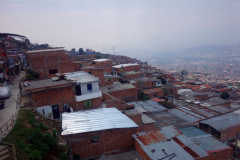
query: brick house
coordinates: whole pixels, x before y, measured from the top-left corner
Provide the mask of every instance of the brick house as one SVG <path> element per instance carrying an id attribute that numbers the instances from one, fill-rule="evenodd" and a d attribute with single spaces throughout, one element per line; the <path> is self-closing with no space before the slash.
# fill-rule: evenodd
<path id="1" fill-rule="evenodd" d="M 55 118 L 60 118 L 61 114 L 66 111 L 67 107 L 71 107 L 73 111 L 85 110 L 97 108 L 101 106 L 101 102 L 102 94 L 99 88 L 98 82 L 99 78 L 92 76 L 92 75 L 82 71 L 77 72 L 69 73 L 64 74 L 66 79 L 60 79 L 56 81 L 52 79 L 48 79 L 28 82 L 29 86 L 23 88 L 24 92 L 30 93 L 30 97 L 34 106 L 38 112 L 46 116 L 50 113 L 52 114 L 52 118 L 57 119 Z"/>
<path id="2" fill-rule="evenodd" d="M 142 78 L 133 80 L 130 80 L 130 83 L 134 85 L 136 88 L 141 89 L 148 89 L 162 86 L 161 81 L 160 79 L 154 78 L 147 78 L 146 77 Z"/>
<path id="3" fill-rule="evenodd" d="M 30 68 L 35 71 L 37 71 L 40 75 L 40 79 L 45 79 L 49 78 L 54 77 L 56 73 L 63 73 L 79 71 L 80 69 L 80 64 L 78 63 L 73 62 L 69 61 L 69 59 L 66 60 L 65 54 L 65 50 L 63 48 L 59 48 L 57 49 L 53 49 L 39 50 L 29 51 L 27 52 L 27 56 Z"/>
<path id="4" fill-rule="evenodd" d="M 174 94 L 172 95 L 177 95 L 178 93 L 178 88 L 172 85 L 168 84 L 167 84 L 163 86 L 162 85 L 162 89 L 166 89 L 167 90 L 169 95 Z"/>
<path id="5" fill-rule="evenodd" d="M 159 130 L 148 133 L 141 133 L 133 135 L 135 139 L 135 145 L 137 153 L 141 156 L 143 160 L 148 160 L 169 159 L 193 160 L 196 159 L 203 160 L 203 159 L 208 157 L 208 153 L 205 152 L 205 151 L 192 141 L 190 140 L 178 130 L 175 127 L 171 126 L 166 126 L 168 127 L 163 127 Z"/>
<path id="6" fill-rule="evenodd" d="M 131 150 L 134 146 L 134 139 L 131 135 L 137 133 L 137 129 L 138 125 L 125 115 L 115 108 L 102 108 L 100 109 L 96 109 L 85 111 L 80 111 L 72 113 L 64 113 L 62 116 L 62 126 L 63 130 L 61 134 L 63 139 L 67 140 L 71 147 L 73 154 L 80 154 L 81 158 L 90 159 L 97 158 L 103 155 L 114 153 L 119 153 Z"/>
<path id="7" fill-rule="evenodd" d="M 155 88 L 151 89 L 143 90 L 143 92 L 151 98 L 158 97 L 164 97 L 164 91 L 160 88 Z"/>
<path id="8" fill-rule="evenodd" d="M 105 82 L 105 86 L 113 85 L 115 82 L 119 82 L 119 79 L 120 77 L 116 75 L 104 74 Z"/>
<path id="9" fill-rule="evenodd" d="M 123 72 L 136 71 L 140 71 L 141 68 L 139 64 L 133 64 L 129 63 L 131 64 L 123 64 L 112 66 L 114 73 L 121 73 L 123 69 L 125 71 Z"/>
<path id="10" fill-rule="evenodd" d="M 239 109 L 225 114 L 224 114 L 210 118 L 200 121 L 199 122 L 199 128 L 208 133 L 214 135 L 212 136 L 216 137 L 223 142 L 225 142 L 229 140 L 229 139 L 233 139 L 238 135 L 236 134 L 240 134 L 240 111 Z"/>
<path id="11" fill-rule="evenodd" d="M 83 71 L 93 75 L 99 78 L 100 78 L 100 82 L 98 83 L 102 86 L 105 86 L 104 70 L 103 68 L 97 68 L 93 66 L 82 66 L 81 71 Z"/>
<path id="12" fill-rule="evenodd" d="M 89 66 L 93 66 L 97 68 L 101 68 L 104 69 L 104 72 L 109 73 L 113 72 L 112 71 L 113 61 L 108 59 L 98 59 L 94 60 L 90 63 L 92 64 L 88 64 Z"/>
<path id="13" fill-rule="evenodd" d="M 122 100 L 126 102 L 133 101 L 137 101 L 138 99 L 138 91 L 136 87 L 131 84 L 116 84 L 114 85 L 107 86 L 103 87 L 100 87 L 100 90 L 104 93 L 106 93 L 118 99 L 118 100 Z M 105 101 L 110 100 L 113 98 L 105 94 L 103 94 L 103 100 Z"/>

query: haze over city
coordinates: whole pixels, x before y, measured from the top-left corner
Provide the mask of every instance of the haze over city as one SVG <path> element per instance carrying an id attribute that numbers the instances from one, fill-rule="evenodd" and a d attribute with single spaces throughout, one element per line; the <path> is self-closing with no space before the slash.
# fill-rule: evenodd
<path id="1" fill-rule="evenodd" d="M 0 16 L 0 21 L 1 25 L 0 29 L 2 33 L 14 33 L 24 35 L 30 39 L 32 43 L 47 43 L 53 46 L 64 47 L 69 50 L 73 48 L 93 49 L 103 53 L 112 53 L 112 46 L 115 46 L 115 52 L 118 54 L 125 54 L 138 55 L 138 53 L 145 54 L 161 51 L 175 51 L 206 45 L 239 45 L 240 39 L 240 2 L 237 0 L 200 0 L 192 1 L 188 0 L 184 1 L 173 0 L 169 1 L 157 1 L 129 0 L 115 1 L 109 0 L 99 1 L 55 0 L 44 0 L 40 1 L 22 0 L 17 1 L 15 0 L 0 0 L 1 5 Z"/>

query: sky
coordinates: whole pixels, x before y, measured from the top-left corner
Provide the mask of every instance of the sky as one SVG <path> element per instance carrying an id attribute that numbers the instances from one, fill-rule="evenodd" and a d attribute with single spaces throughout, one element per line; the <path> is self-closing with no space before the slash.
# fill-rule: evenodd
<path id="1" fill-rule="evenodd" d="M 73 48 L 92 49 L 104 53 L 113 53 L 113 46 L 116 54 L 129 54 L 148 53 L 162 51 L 176 51 L 204 45 L 240 45 L 240 0 L 141 0 L 37 0 L 0 0 L 0 33 L 12 33 L 26 36 L 31 42 L 40 44 L 47 43 L 55 47 L 64 47 L 69 50 Z"/>

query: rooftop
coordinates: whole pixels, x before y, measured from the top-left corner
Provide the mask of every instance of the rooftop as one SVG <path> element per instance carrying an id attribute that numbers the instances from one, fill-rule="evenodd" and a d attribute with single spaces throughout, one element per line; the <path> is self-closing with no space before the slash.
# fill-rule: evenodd
<path id="1" fill-rule="evenodd" d="M 200 123 L 207 124 L 219 131 L 221 131 L 230 127 L 236 126 L 240 124 L 240 109 L 238 110 L 236 110 L 232 112 L 222 115 L 214 117 L 204 120 L 200 121 Z"/>
<path id="2" fill-rule="evenodd" d="M 27 53 L 31 53 L 42 52 L 57 51 L 61 51 L 60 50 L 64 51 L 64 48 L 58 48 L 54 49 L 49 49 L 39 50 L 27 51 Z"/>
<path id="3" fill-rule="evenodd" d="M 182 133 L 194 142 L 201 148 L 208 153 L 210 153 L 216 151 L 228 149 L 232 149 L 231 147 L 227 145 L 212 137 L 212 135 L 208 134 L 201 130 L 197 128 L 193 127 L 187 127 L 189 128 L 185 128 L 179 129 Z"/>
<path id="4" fill-rule="evenodd" d="M 114 68 L 121 68 L 123 65 L 123 67 L 132 66 L 139 66 L 139 64 L 134 64 L 130 63 L 128 64 L 123 64 L 112 66 Z"/>
<path id="5" fill-rule="evenodd" d="M 28 82 L 29 86 L 25 87 L 22 88 L 26 91 L 31 91 L 43 89 L 51 88 L 67 85 L 72 85 L 73 83 L 69 81 L 66 80 L 54 81 L 51 79 L 44 79 L 46 80 L 42 80 L 30 81 Z"/>
<path id="6" fill-rule="evenodd" d="M 110 59 L 97 59 L 92 61 L 97 62 L 98 62 L 111 61 Z"/>
<path id="7" fill-rule="evenodd" d="M 78 72 L 65 73 L 64 76 L 65 74 L 65 79 L 69 80 L 73 82 L 80 83 L 94 82 L 98 82 L 99 80 L 100 79 L 86 72 L 82 71 L 76 71 Z"/>
<path id="8" fill-rule="evenodd" d="M 137 88 L 131 84 L 118 84 L 116 85 L 112 85 L 104 87 L 100 87 L 100 90 L 103 92 L 108 92 L 106 93 L 111 92 L 123 90 L 135 88 Z"/>
<path id="9" fill-rule="evenodd" d="M 148 95 L 153 93 L 160 92 L 165 92 L 160 88 L 155 88 L 151 89 L 143 90 L 144 93 Z"/>
<path id="10" fill-rule="evenodd" d="M 153 100 L 146 100 L 148 101 L 143 102 L 145 101 L 132 102 L 128 103 L 129 105 L 134 104 L 135 109 L 136 108 L 140 108 L 139 107 L 144 109 L 148 112 L 157 112 L 166 110 L 168 109 L 164 107 L 158 103 Z"/>
<path id="11" fill-rule="evenodd" d="M 204 150 L 197 146 L 194 142 L 190 140 L 179 131 L 175 128 L 171 126 L 161 128 L 159 131 L 152 132 L 147 134 L 145 133 L 140 133 L 139 136 L 135 135 L 133 135 L 133 136 L 137 142 L 141 145 L 141 147 L 147 154 L 152 160 L 156 160 L 163 159 L 167 158 L 173 160 L 178 160 L 182 159 L 187 160 L 193 160 L 202 157 L 208 156 L 208 155 Z"/>
<path id="12" fill-rule="evenodd" d="M 137 127 L 139 126 L 128 117 L 115 108 L 101 108 L 99 109 L 95 109 L 83 111 L 74 112 L 70 113 L 63 113 L 62 116 L 62 126 L 63 130 L 62 135 L 66 135 L 73 134 L 90 132 L 104 130 L 110 129 L 125 128 L 130 128 Z"/>

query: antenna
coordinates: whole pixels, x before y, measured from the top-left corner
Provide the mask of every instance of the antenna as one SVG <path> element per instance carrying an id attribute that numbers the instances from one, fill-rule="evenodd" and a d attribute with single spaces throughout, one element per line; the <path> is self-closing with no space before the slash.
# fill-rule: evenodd
<path id="1" fill-rule="evenodd" d="M 113 55 L 115 55 L 115 47 L 113 45 L 112 49 L 113 51 Z"/>

